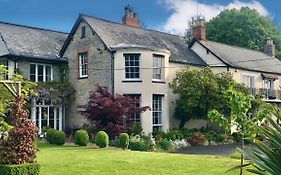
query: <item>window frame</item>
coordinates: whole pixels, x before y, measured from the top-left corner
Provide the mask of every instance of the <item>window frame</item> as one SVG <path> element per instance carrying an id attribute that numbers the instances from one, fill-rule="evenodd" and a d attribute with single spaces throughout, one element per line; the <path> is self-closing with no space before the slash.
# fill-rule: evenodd
<path id="1" fill-rule="evenodd" d="M 141 75 L 140 66 L 141 60 L 140 58 L 141 54 L 135 53 L 125 53 L 127 54 L 123 54 L 124 60 L 125 73 L 124 71 L 125 80 L 130 80 L 134 81 L 135 80 L 139 80 L 141 79 Z M 136 66 L 136 62 L 138 63 Z M 132 71 L 133 70 L 135 71 Z"/>
<path id="2" fill-rule="evenodd" d="M 35 76 L 34 82 L 46 82 L 53 81 L 53 66 L 49 64 L 44 64 L 34 63 L 30 63 L 29 66 L 29 80 L 33 82 L 33 80 L 31 80 L 31 76 Z M 39 81 L 39 72 L 38 67 L 41 66 L 42 66 L 42 72 L 43 70 L 41 77 L 42 75 L 42 81 Z M 48 80 L 47 72 L 45 71 L 47 71 L 47 67 L 50 67 L 50 80 Z M 34 65 L 35 67 L 35 73 L 33 74 L 31 74 L 31 66 Z"/>
<path id="3" fill-rule="evenodd" d="M 141 113 L 139 112 L 135 112 L 130 118 L 131 121 L 133 121 L 133 123 L 141 123 Z M 140 102 L 134 104 L 138 107 L 142 106 L 141 105 L 141 94 L 124 94 L 122 95 L 127 96 L 133 99 L 138 99 L 139 101 Z"/>
<path id="4" fill-rule="evenodd" d="M 153 94 L 152 97 L 152 126 L 153 130 L 158 129 L 162 130 L 163 124 L 163 115 L 164 111 L 163 113 L 164 103 L 164 95 L 160 94 Z M 154 108 L 157 106 L 157 109 Z M 157 123 L 156 120 L 156 116 L 157 118 Z M 159 100 L 160 98 L 160 102 L 159 104 Z M 157 102 L 155 105 L 155 101 Z M 156 98 L 158 99 L 155 99 Z"/>
<path id="5" fill-rule="evenodd" d="M 246 87 L 251 88 L 255 88 L 256 86 L 255 77 L 253 76 L 247 75 L 243 75 L 243 83 Z"/>
<path id="6" fill-rule="evenodd" d="M 155 81 L 164 81 L 164 60 L 165 56 L 164 55 L 154 54 L 153 55 L 152 71 L 152 80 Z M 156 76 L 155 75 L 161 76 L 158 79 Z M 159 72 L 156 71 L 158 70 Z"/>
<path id="7" fill-rule="evenodd" d="M 78 55 L 79 72 L 79 78 L 87 78 L 88 76 L 88 62 L 89 58 L 88 53 L 87 51 L 83 52 L 79 52 Z M 82 58 L 83 60 L 83 65 L 82 62 Z M 85 55 L 84 56 L 84 57 L 81 56 Z M 85 60 L 86 57 L 86 62 Z"/>

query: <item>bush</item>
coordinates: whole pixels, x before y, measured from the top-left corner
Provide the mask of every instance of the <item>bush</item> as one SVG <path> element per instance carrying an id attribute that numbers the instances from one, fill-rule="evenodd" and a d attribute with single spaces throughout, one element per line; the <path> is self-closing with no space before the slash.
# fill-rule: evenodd
<path id="1" fill-rule="evenodd" d="M 86 130 L 79 130 L 75 132 L 75 139 L 74 137 L 75 141 L 75 144 L 81 146 L 87 146 L 87 145 L 89 141 L 89 136 Z"/>
<path id="2" fill-rule="evenodd" d="M 169 140 L 174 140 L 178 139 L 179 140 L 183 139 L 183 134 L 178 130 L 172 130 L 169 132 L 167 132 L 165 138 Z"/>
<path id="3" fill-rule="evenodd" d="M 156 140 L 156 144 L 160 149 L 165 150 L 169 150 L 173 148 L 171 147 L 173 147 L 171 142 L 169 140 L 165 139 L 157 141 Z"/>
<path id="4" fill-rule="evenodd" d="M 46 138 L 49 143 L 51 144 L 55 144 L 55 136 L 56 130 L 54 129 L 48 129 L 46 134 Z"/>
<path id="5" fill-rule="evenodd" d="M 121 133 L 119 137 L 119 146 L 125 150 L 128 149 L 129 141 L 129 135 L 126 133 Z"/>
<path id="6" fill-rule="evenodd" d="M 0 162 L 4 164 L 17 164 L 32 163 L 35 161 L 36 153 L 37 151 L 35 147 L 35 143 L 37 136 L 38 129 L 32 121 L 28 118 L 29 116 L 24 104 L 24 98 L 18 97 L 15 101 L 11 107 L 12 111 L 10 118 L 9 124 L 14 127 L 8 131 L 8 136 L 5 140 L 0 142 Z"/>
<path id="7" fill-rule="evenodd" d="M 233 134 L 232 132 L 233 141 L 236 143 L 241 143 L 242 138 L 242 134 L 238 132 L 234 132 Z"/>
<path id="8" fill-rule="evenodd" d="M 129 149 L 136 151 L 147 151 L 149 149 L 148 142 L 148 141 L 140 137 L 140 135 L 135 135 L 137 136 L 132 137 L 129 142 Z"/>
<path id="9" fill-rule="evenodd" d="M 205 140 L 204 134 L 200 132 L 195 132 L 193 135 L 187 138 L 188 143 L 189 143 L 194 146 L 203 144 Z"/>
<path id="10" fill-rule="evenodd" d="M 32 163 L 34 164 L 28 164 L 12 165 L 0 165 L 0 175 L 38 175 L 40 171 L 40 165 L 36 163 Z"/>
<path id="11" fill-rule="evenodd" d="M 166 137 L 166 133 L 164 131 L 160 130 L 154 130 L 152 133 L 152 134 L 156 141 L 157 140 L 161 140 L 165 138 Z"/>
<path id="12" fill-rule="evenodd" d="M 95 141 L 96 145 L 101 148 L 108 147 L 109 142 L 109 138 L 106 132 L 104 131 L 99 131 L 96 136 Z"/>
<path id="13" fill-rule="evenodd" d="M 142 132 L 143 130 L 140 122 L 135 123 L 133 124 L 131 133 L 134 135 L 142 135 Z"/>
<path id="14" fill-rule="evenodd" d="M 54 144 L 58 145 L 62 145 L 65 144 L 65 133 L 62 131 L 56 130 L 54 136 Z"/>

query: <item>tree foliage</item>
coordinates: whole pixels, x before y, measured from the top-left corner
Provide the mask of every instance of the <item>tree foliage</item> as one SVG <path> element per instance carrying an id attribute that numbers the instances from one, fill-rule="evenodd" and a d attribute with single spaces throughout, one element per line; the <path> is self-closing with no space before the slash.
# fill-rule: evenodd
<path id="1" fill-rule="evenodd" d="M 33 163 L 35 159 L 36 155 L 35 141 L 37 138 L 37 128 L 33 122 L 29 119 L 29 115 L 27 110 L 24 105 L 25 105 L 23 97 L 17 97 L 12 106 L 12 114 L 9 120 L 9 124 L 14 127 L 8 132 L 8 136 L 6 140 L 2 141 L 0 144 L 0 163 L 9 164 L 16 164 Z"/>
<path id="2" fill-rule="evenodd" d="M 235 9 L 227 10 L 222 11 L 218 16 L 206 23 L 206 35 L 208 40 L 215 41 L 227 44 L 243 47 L 260 51 L 262 51 L 267 39 L 273 39 L 276 46 L 277 52 L 277 57 L 281 59 L 281 32 L 272 19 L 262 16 L 255 10 L 253 10 L 247 7 L 244 7 L 239 10 Z"/>
<path id="3" fill-rule="evenodd" d="M 95 91 L 90 92 L 88 103 L 85 105 L 79 105 L 78 107 L 81 114 L 84 117 L 100 131 L 102 130 L 109 134 L 112 139 L 114 136 L 118 136 L 122 132 L 128 132 L 132 127 L 131 116 L 136 112 L 142 113 L 150 108 L 147 106 L 143 107 L 139 107 L 135 105 L 138 101 L 137 99 L 133 99 L 127 96 L 120 95 L 118 94 L 114 95 L 109 92 L 108 88 L 97 85 Z"/>
<path id="4" fill-rule="evenodd" d="M 281 129 L 280 125 L 274 120 L 272 118 L 273 114 L 266 116 L 266 119 L 271 126 L 266 125 L 258 126 L 260 130 L 260 134 L 265 137 L 269 144 L 266 144 L 260 140 L 256 139 L 251 139 L 252 146 L 247 147 L 243 150 L 239 149 L 239 152 L 246 156 L 250 163 L 245 164 L 235 167 L 229 171 L 240 168 L 245 167 L 247 171 L 255 174 L 266 175 L 270 174 L 277 175 L 281 174 L 281 158 L 280 160 L 281 154 Z M 277 119 L 281 120 L 280 113 L 280 109 L 276 108 L 272 112 Z"/>
<path id="5" fill-rule="evenodd" d="M 172 91 L 180 96 L 176 101 L 176 105 L 174 117 L 180 121 L 179 129 L 183 127 L 185 123 L 191 119 L 207 119 L 208 112 L 212 109 L 216 109 L 222 113 L 226 115 L 230 115 L 230 107 L 227 99 L 224 94 L 225 91 L 232 87 L 236 87 L 237 86 L 230 73 L 214 74 L 210 68 L 198 69 L 187 68 L 183 71 L 176 74 L 176 78 L 172 81 L 171 85 Z"/>

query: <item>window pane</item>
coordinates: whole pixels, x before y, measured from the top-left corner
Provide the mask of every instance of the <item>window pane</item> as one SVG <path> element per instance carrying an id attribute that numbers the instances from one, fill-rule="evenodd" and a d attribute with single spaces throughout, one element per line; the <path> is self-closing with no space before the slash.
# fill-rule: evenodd
<path id="1" fill-rule="evenodd" d="M 36 81 L 36 77 L 35 79 L 36 75 L 36 65 L 34 64 L 30 64 L 30 81 L 35 82 Z"/>
<path id="2" fill-rule="evenodd" d="M 162 106 L 163 96 L 161 95 L 153 95 L 152 108 L 153 124 L 153 126 L 161 126 L 162 124 L 162 117 L 163 111 Z"/>
<path id="3" fill-rule="evenodd" d="M 140 70 L 139 65 L 139 55 L 125 55 L 125 77 L 129 79 L 135 79 L 140 78 L 140 73 L 139 75 Z"/>
<path id="4" fill-rule="evenodd" d="M 85 53 L 80 53 L 79 56 L 79 62 L 80 66 L 79 67 L 80 77 L 87 77 L 88 75 L 88 56 L 87 52 L 83 52 Z"/>
<path id="5" fill-rule="evenodd" d="M 51 69 L 52 71 L 51 67 L 52 66 L 46 66 L 46 81 L 51 81 Z"/>
<path id="6" fill-rule="evenodd" d="M 38 65 L 38 82 L 43 82 L 43 69 L 44 71 L 43 67 L 45 66 L 41 65 Z"/>
<path id="7" fill-rule="evenodd" d="M 153 79 L 160 79 L 160 80 L 162 79 L 162 75 L 163 63 L 164 56 L 158 55 L 153 55 Z"/>

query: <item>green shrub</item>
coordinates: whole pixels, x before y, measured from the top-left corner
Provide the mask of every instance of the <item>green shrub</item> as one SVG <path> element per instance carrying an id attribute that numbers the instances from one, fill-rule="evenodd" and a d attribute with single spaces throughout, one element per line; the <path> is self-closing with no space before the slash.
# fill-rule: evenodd
<path id="1" fill-rule="evenodd" d="M 46 134 L 46 138 L 47 140 L 50 144 L 55 144 L 55 140 L 54 142 L 55 139 L 55 135 L 56 131 L 55 129 L 48 129 Z"/>
<path id="2" fill-rule="evenodd" d="M 152 134 L 156 141 L 157 140 L 161 140 L 165 138 L 166 137 L 166 133 L 164 131 L 160 130 L 154 130 L 152 133 Z"/>
<path id="3" fill-rule="evenodd" d="M 242 138 L 242 134 L 238 132 L 234 132 L 233 134 L 232 132 L 233 141 L 236 143 L 241 143 Z"/>
<path id="4" fill-rule="evenodd" d="M 86 130 L 79 130 L 75 132 L 75 137 L 74 135 L 75 143 L 76 145 L 83 146 L 87 146 L 87 145 L 89 141 L 89 136 Z"/>
<path id="5" fill-rule="evenodd" d="M 109 142 L 109 138 L 106 132 L 104 131 L 99 131 L 96 136 L 95 141 L 96 145 L 101 148 L 108 147 Z"/>
<path id="6" fill-rule="evenodd" d="M 121 133 L 119 137 L 119 146 L 125 150 L 126 149 L 128 149 L 129 141 L 129 135 L 126 133 Z"/>
<path id="7" fill-rule="evenodd" d="M 169 140 L 165 139 L 161 140 L 156 141 L 156 145 L 161 149 L 164 150 L 169 150 L 173 148 L 171 147 L 173 147 L 171 142 Z"/>
<path id="8" fill-rule="evenodd" d="M 183 139 L 183 134 L 178 130 L 171 130 L 171 131 L 166 133 L 165 138 L 169 140 L 174 140 L 179 139 L 179 140 Z"/>
<path id="9" fill-rule="evenodd" d="M 148 142 L 148 138 L 143 137 L 142 139 L 140 136 L 141 135 L 137 135 L 133 136 L 131 139 L 130 137 L 129 145 L 129 149 L 136 151 L 145 151 L 149 150 Z"/>
<path id="10" fill-rule="evenodd" d="M 36 163 L 31 163 L 33 164 L 28 164 L 12 165 L 0 165 L 0 175 L 38 175 L 40 171 L 40 165 Z"/>
<path id="11" fill-rule="evenodd" d="M 140 122 L 136 122 L 138 123 L 134 123 L 132 129 L 131 133 L 134 135 L 142 135 L 142 132 L 143 130 Z"/>
<path id="12" fill-rule="evenodd" d="M 139 151 L 146 151 L 148 150 L 148 146 L 146 142 L 142 140 L 138 141 L 130 141 L 129 144 L 129 148 L 130 150 Z"/>
<path id="13" fill-rule="evenodd" d="M 58 145 L 62 145 L 65 144 L 65 133 L 62 131 L 60 131 L 56 130 L 54 137 L 54 144 Z"/>

